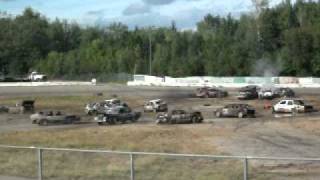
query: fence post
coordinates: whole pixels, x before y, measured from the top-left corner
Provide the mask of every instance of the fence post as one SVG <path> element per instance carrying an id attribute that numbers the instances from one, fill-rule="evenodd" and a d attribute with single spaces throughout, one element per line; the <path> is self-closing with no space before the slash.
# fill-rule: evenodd
<path id="1" fill-rule="evenodd" d="M 135 180 L 135 176 L 134 163 L 134 156 L 131 152 L 130 157 L 130 174 L 131 172 L 130 176 L 130 180 Z"/>
<path id="2" fill-rule="evenodd" d="M 42 149 L 40 148 L 37 149 L 38 161 L 38 180 L 42 180 L 43 179 L 42 176 Z"/>
<path id="3" fill-rule="evenodd" d="M 243 172 L 244 180 L 248 180 L 249 179 L 248 176 L 248 159 L 246 156 L 243 160 L 243 169 L 244 167 Z"/>

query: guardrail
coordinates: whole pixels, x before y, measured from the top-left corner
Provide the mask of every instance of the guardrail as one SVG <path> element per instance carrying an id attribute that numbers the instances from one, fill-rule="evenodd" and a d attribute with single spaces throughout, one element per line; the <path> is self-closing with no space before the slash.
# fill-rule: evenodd
<path id="1" fill-rule="evenodd" d="M 150 155 L 155 156 L 178 157 L 187 158 L 195 158 L 216 159 L 214 160 L 220 159 L 224 159 L 241 160 L 243 163 L 243 180 L 249 180 L 248 172 L 249 170 L 248 166 L 250 160 L 270 160 L 293 161 L 306 161 L 311 162 L 313 161 L 320 162 L 320 158 L 293 158 L 271 157 L 265 157 L 243 156 L 234 156 L 214 155 L 210 155 L 188 154 L 184 154 L 164 153 L 142 152 L 132 152 L 120 151 L 98 150 L 79 149 L 59 148 L 54 148 L 38 147 L 18 146 L 0 145 L 0 148 L 15 149 L 31 149 L 35 150 L 37 157 L 38 167 L 37 165 L 38 173 L 38 180 L 43 180 L 43 156 L 42 158 L 43 151 L 56 151 L 75 152 L 98 153 L 116 154 L 121 155 L 128 155 L 130 163 L 130 180 L 135 180 L 135 157 L 142 155 L 146 156 Z"/>

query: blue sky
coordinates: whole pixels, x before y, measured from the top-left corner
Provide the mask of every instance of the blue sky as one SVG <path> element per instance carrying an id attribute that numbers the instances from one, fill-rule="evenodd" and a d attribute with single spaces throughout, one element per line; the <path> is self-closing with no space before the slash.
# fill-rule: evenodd
<path id="1" fill-rule="evenodd" d="M 214 15 L 225 15 L 229 13 L 235 16 L 252 10 L 252 5 L 251 0 L 53 0 L 49 1 L 43 0 L 0 0 L 0 10 L 14 15 L 19 14 L 27 7 L 31 7 L 47 17 L 51 19 L 59 18 L 77 22 L 84 25 L 107 24 L 114 22 L 121 22 L 126 24 L 130 27 L 139 26 L 169 26 L 173 20 L 179 29 L 193 29 L 196 27 L 196 23 L 203 19 L 206 14 L 210 13 Z M 282 0 L 270 0 L 270 4 L 271 6 L 281 1 Z"/>

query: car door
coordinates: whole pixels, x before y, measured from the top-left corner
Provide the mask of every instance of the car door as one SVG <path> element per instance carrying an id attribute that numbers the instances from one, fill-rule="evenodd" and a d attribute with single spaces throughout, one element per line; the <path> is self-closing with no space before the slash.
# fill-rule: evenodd
<path id="1" fill-rule="evenodd" d="M 287 101 L 287 112 L 294 112 L 296 107 L 295 106 L 294 102 L 292 100 L 288 100 L 290 101 Z"/>
<path id="2" fill-rule="evenodd" d="M 285 100 L 280 101 L 277 105 L 276 110 L 277 111 L 282 112 L 286 112 L 287 110 L 287 101 Z"/>
<path id="3" fill-rule="evenodd" d="M 183 121 L 183 117 L 181 113 L 182 113 L 181 110 L 175 110 L 174 112 L 173 110 L 172 116 L 172 120 L 177 123 L 181 123 Z"/>
<path id="4" fill-rule="evenodd" d="M 125 121 L 131 118 L 132 114 L 129 112 L 131 112 L 130 109 L 126 108 L 121 108 L 119 111 L 119 120 Z"/>
<path id="5" fill-rule="evenodd" d="M 180 115 L 181 120 L 183 123 L 190 122 L 191 117 L 189 116 L 191 115 L 186 112 L 187 111 L 181 110 Z"/>
<path id="6" fill-rule="evenodd" d="M 232 106 L 230 105 L 225 106 L 222 110 L 222 115 L 225 116 L 230 116 L 230 111 Z"/>
<path id="7" fill-rule="evenodd" d="M 230 114 L 230 116 L 238 116 L 238 114 L 240 110 L 240 105 L 236 105 L 232 106 Z"/>

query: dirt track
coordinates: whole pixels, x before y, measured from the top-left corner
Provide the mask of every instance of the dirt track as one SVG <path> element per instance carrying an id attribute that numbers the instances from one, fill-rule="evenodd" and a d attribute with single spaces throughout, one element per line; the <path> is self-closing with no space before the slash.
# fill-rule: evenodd
<path id="1" fill-rule="evenodd" d="M 97 86 L 68 86 L 38 87 L 0 87 L 1 98 L 16 97 L 60 96 L 81 95 L 81 96 L 92 95 L 101 92 L 109 95 L 116 94 L 123 97 L 131 97 L 144 100 L 155 98 L 162 98 L 168 101 L 172 107 L 198 110 L 202 111 L 209 126 L 213 125 L 216 130 L 226 132 L 228 136 L 221 134 L 213 138 L 212 143 L 216 144 L 222 152 L 235 155 L 295 157 L 320 157 L 320 134 L 318 130 L 310 131 L 291 125 L 297 122 L 303 121 L 311 124 L 320 121 L 319 113 L 315 113 L 311 116 L 292 117 L 286 118 L 275 118 L 269 111 L 263 110 L 263 101 L 244 101 L 257 107 L 258 114 L 258 118 L 252 119 L 243 119 L 239 120 L 230 118 L 224 119 L 216 119 L 213 115 L 213 110 L 218 107 L 231 102 L 237 101 L 233 96 L 237 91 L 233 89 L 230 90 L 231 97 L 224 99 L 207 99 L 189 98 L 195 88 L 136 87 L 128 87 L 124 85 L 99 85 Z M 0 133 L 4 133 L 12 131 L 25 131 L 41 129 L 45 128 L 49 130 L 62 129 L 93 127 L 98 126 L 92 122 L 92 117 L 83 115 L 83 120 L 81 124 L 69 125 L 59 125 L 44 127 L 39 127 L 30 123 L 27 115 L 14 115 L 2 114 L 0 117 Z M 320 93 L 319 89 L 296 89 L 298 96 L 308 99 L 318 107 Z M 148 123 L 150 125 L 153 121 L 153 115 L 148 114 L 143 116 L 139 123 L 140 124 Z M 135 104 L 136 110 L 141 110 L 141 106 Z M 83 111 L 83 107 L 79 107 L 79 112 Z M 204 106 L 204 104 L 209 104 L 212 106 Z"/>

